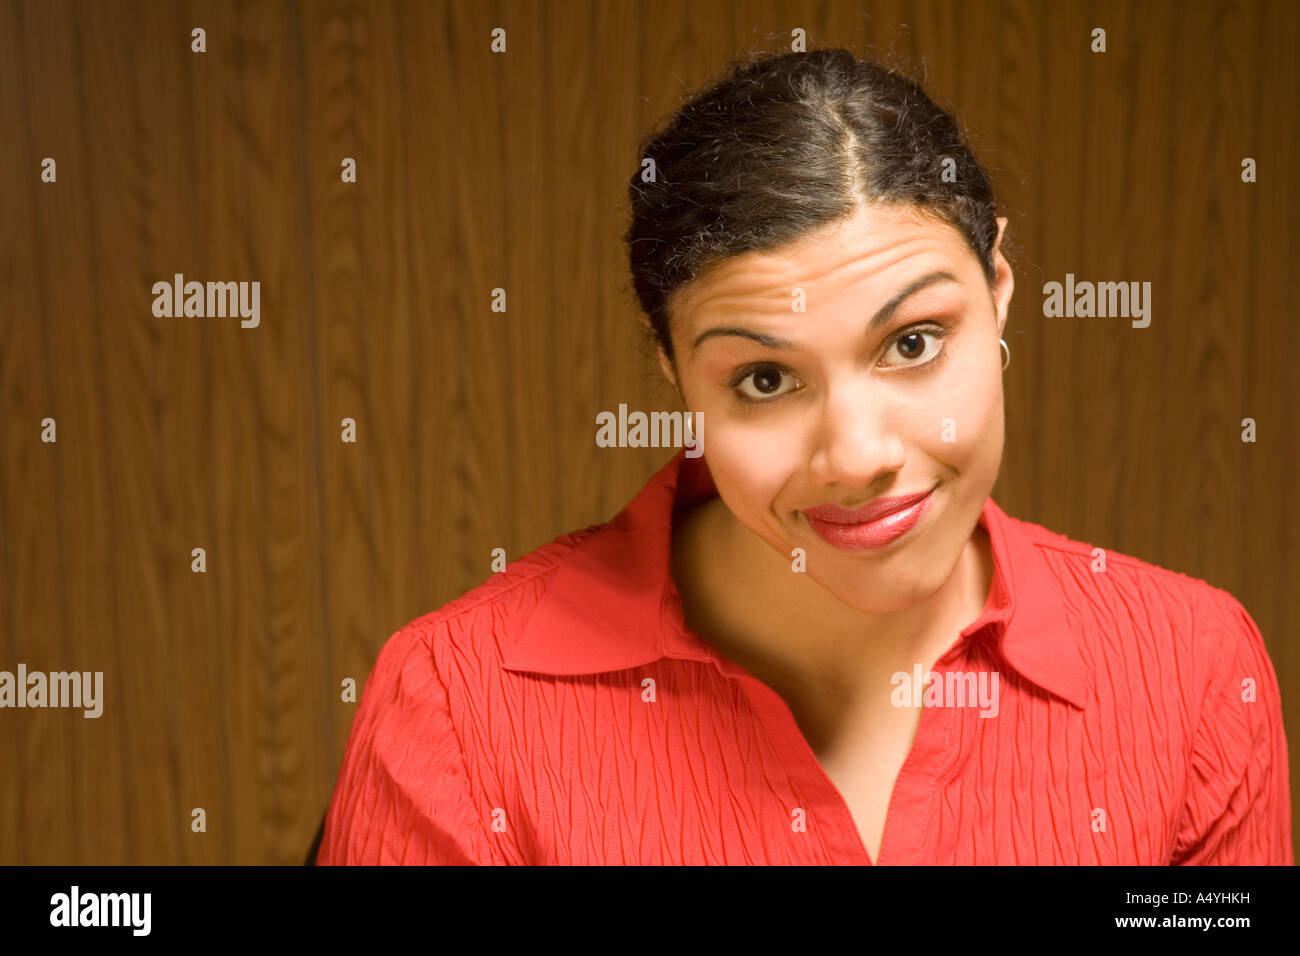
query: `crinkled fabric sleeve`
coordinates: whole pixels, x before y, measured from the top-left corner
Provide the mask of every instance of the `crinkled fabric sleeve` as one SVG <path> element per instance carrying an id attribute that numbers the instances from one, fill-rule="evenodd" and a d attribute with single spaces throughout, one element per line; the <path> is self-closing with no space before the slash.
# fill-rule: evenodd
<path id="1" fill-rule="evenodd" d="M 1278 682 L 1259 629 L 1244 608 L 1231 598 L 1213 623 L 1225 640 L 1200 716 L 1192 747 L 1187 790 L 1172 863 L 1186 865 L 1293 865 L 1288 757 Z"/>
<path id="2" fill-rule="evenodd" d="M 383 647 L 362 693 L 326 819 L 317 865 L 470 865 L 494 863 L 471 797 L 472 789 L 458 735 L 452 722 L 446 689 L 436 669 L 428 631 L 409 627 L 395 634 Z"/>

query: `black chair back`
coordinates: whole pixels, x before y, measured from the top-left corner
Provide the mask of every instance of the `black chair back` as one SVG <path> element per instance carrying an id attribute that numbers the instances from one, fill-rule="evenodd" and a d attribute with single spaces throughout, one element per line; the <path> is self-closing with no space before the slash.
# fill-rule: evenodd
<path id="1" fill-rule="evenodd" d="M 306 859 L 303 864 L 305 866 L 314 866 L 322 843 L 325 826 L 325 815 L 323 815 L 318 829 Z"/>

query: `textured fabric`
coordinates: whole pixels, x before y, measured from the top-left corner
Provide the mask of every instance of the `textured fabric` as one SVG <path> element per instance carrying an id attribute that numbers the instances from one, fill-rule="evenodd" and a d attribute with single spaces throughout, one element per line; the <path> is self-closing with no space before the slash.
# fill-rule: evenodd
<path id="1" fill-rule="evenodd" d="M 327 817 L 320 864 L 869 864 L 847 805 L 819 764 L 781 697 L 687 629 L 670 571 L 671 511 L 716 493 L 704 461 L 678 453 L 613 521 L 557 538 L 462 597 L 404 627 L 385 643 L 363 691 Z M 1097 571 L 1093 547 L 1008 516 L 989 498 L 979 519 L 990 534 L 995 571 L 986 608 L 933 667 L 936 673 L 998 671 L 998 715 L 984 718 L 975 706 L 924 706 L 913 746 L 893 788 L 879 858 L 881 864 L 1292 864 L 1288 761 L 1276 678 L 1255 622 L 1232 596 L 1203 582 L 1111 552 Z"/>

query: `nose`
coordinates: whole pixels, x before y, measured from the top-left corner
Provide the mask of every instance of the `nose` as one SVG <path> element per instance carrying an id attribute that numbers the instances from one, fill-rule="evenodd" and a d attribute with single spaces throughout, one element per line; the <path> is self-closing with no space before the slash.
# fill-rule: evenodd
<path id="1" fill-rule="evenodd" d="M 810 469 L 814 478 L 821 483 L 866 488 L 887 474 L 901 470 L 905 461 L 905 447 L 887 403 L 863 385 L 828 391 L 820 412 Z"/>

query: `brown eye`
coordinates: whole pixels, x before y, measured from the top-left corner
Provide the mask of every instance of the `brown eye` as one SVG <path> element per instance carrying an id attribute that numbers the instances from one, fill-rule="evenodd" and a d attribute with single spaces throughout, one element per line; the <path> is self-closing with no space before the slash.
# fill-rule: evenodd
<path id="1" fill-rule="evenodd" d="M 787 372 L 774 366 L 762 366 L 748 371 L 733 387 L 741 401 L 763 402 L 790 392 L 798 380 Z"/>
<path id="2" fill-rule="evenodd" d="M 903 362 L 885 362 L 886 365 L 926 365 L 941 351 L 940 341 L 947 331 L 935 328 L 909 330 L 898 336 L 891 344 L 886 354 L 896 353 L 902 358 Z M 934 340 L 931 345 L 926 344 L 928 339 Z"/>
<path id="3" fill-rule="evenodd" d="M 909 358 L 914 358 L 924 353 L 925 343 L 923 337 L 918 333 L 910 333 L 901 337 L 898 344 L 903 355 Z"/>

